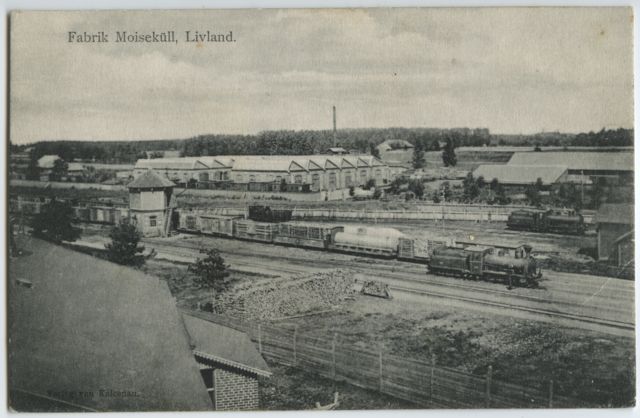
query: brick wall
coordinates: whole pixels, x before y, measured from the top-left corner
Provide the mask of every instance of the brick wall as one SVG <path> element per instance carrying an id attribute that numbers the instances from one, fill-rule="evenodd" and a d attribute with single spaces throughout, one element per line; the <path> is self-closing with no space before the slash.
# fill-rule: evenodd
<path id="1" fill-rule="evenodd" d="M 218 368 L 214 370 L 215 406 L 215 410 L 254 410 L 259 408 L 258 379 L 254 376 L 249 375 Z"/>

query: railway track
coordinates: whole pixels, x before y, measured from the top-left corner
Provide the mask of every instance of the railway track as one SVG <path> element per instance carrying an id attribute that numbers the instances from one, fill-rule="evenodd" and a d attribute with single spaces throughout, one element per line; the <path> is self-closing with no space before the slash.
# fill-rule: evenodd
<path id="1" fill-rule="evenodd" d="M 363 261 L 345 260 L 335 261 L 339 262 L 341 267 L 365 270 L 375 275 L 379 275 L 381 270 L 384 270 L 385 275 L 394 279 L 455 289 L 471 290 L 486 293 L 516 297 L 520 299 L 543 303 L 549 303 L 548 299 L 535 296 L 518 294 L 513 291 L 502 288 L 488 287 L 497 285 L 490 282 L 483 282 L 486 286 L 472 285 L 473 281 L 459 279 L 457 283 L 452 283 L 429 280 L 426 271 L 426 265 L 407 262 L 395 262 L 403 264 L 387 265 L 376 264 L 374 268 L 368 263 L 364 265 Z M 296 257 L 289 257 L 281 254 L 275 255 L 234 248 L 233 251 L 220 251 L 232 255 L 240 255 L 250 257 L 259 257 L 277 261 L 286 261 L 292 264 L 303 264 L 308 270 L 309 260 Z M 202 244 L 173 242 L 173 246 L 195 250 L 200 248 Z M 328 261 L 314 259 L 312 263 L 321 264 L 327 268 L 335 267 L 334 261 Z M 159 240 L 148 240 L 154 244 L 166 246 L 166 242 Z M 446 277 L 433 274 L 429 272 L 429 276 Z M 318 250 L 306 250 L 313 253 Z M 635 293 L 631 292 L 629 296 L 633 297 Z"/>
<path id="2" fill-rule="evenodd" d="M 509 290 L 470 285 L 469 282 L 451 283 L 429 280 L 425 277 L 416 277 L 417 275 L 424 276 L 424 270 L 416 274 L 416 268 L 409 267 L 405 270 L 396 271 L 398 266 L 363 266 L 362 262 L 343 260 L 320 260 L 316 258 L 310 263 L 308 259 L 258 253 L 250 250 L 234 251 L 225 252 L 229 262 L 253 267 L 262 271 L 278 271 L 288 274 L 301 274 L 308 273 L 310 269 L 349 268 L 373 278 L 392 280 L 388 287 L 392 290 L 420 296 L 434 297 L 505 310 L 515 311 L 539 317 L 561 319 L 576 323 L 590 324 L 599 328 L 619 330 L 628 333 L 633 333 L 635 326 L 632 322 L 628 322 L 569 312 L 570 309 L 585 308 L 578 302 L 550 300 L 537 296 L 517 294 Z M 193 251 L 199 250 L 200 245 L 193 243 L 185 243 L 173 242 L 171 246 L 158 240 L 149 242 L 157 246 L 157 250 L 161 252 L 189 254 L 175 250 L 177 247 Z M 468 293 L 490 296 L 495 298 L 506 297 L 531 304 L 538 304 L 544 306 L 529 306 L 519 303 L 513 303 L 469 295 Z M 615 306 L 608 310 L 617 313 L 626 313 L 625 309 L 615 310 Z M 554 308 L 554 304 L 567 309 L 567 311 Z M 449 292 L 445 290 L 451 290 L 458 293 Z M 410 287 L 404 284 L 415 285 Z M 193 252 L 189 256 L 194 257 Z"/>
<path id="3" fill-rule="evenodd" d="M 610 320 L 592 317 L 591 316 L 579 315 L 551 310 L 547 310 L 543 309 L 526 307 L 506 303 L 490 301 L 463 296 L 453 296 L 449 294 L 443 294 L 438 292 L 407 288 L 396 286 L 390 286 L 390 290 L 401 291 L 421 295 L 451 299 L 505 309 L 515 310 L 555 318 L 560 318 L 607 327 L 630 331 L 632 336 L 635 330 L 635 325 L 621 321 Z"/>

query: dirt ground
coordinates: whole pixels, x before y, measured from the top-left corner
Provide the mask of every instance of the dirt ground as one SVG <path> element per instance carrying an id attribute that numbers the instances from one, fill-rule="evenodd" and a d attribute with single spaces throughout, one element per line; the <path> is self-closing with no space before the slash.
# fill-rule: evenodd
<path id="1" fill-rule="evenodd" d="M 502 316 L 461 310 L 447 305 L 388 300 L 360 295 L 344 302 L 333 311 L 272 322 L 277 326 L 288 329 L 297 324 L 301 336 L 327 337 L 336 332 L 341 343 L 363 348 L 382 347 L 384 351 L 400 356 L 426 361 L 435 356 L 437 364 L 484 376 L 490 364 L 495 379 L 544 389 L 551 379 L 558 395 L 570 396 L 605 406 L 630 406 L 635 395 L 634 382 L 635 347 L 631 339 Z M 262 389 L 265 409 L 309 409 L 316 401 L 326 404 L 331 402 L 334 382 L 273 364 L 274 376 Z M 180 307 L 195 309 L 200 302 L 211 301 L 211 294 L 205 290 L 195 288 L 186 266 L 151 260 L 144 268 L 146 272 L 166 280 Z M 337 390 L 347 397 L 341 408 L 347 409 L 382 408 L 412 408 L 411 404 L 342 384 Z M 232 271 L 236 284 L 265 283 L 284 279 L 273 276 Z"/>
<path id="2" fill-rule="evenodd" d="M 435 356 L 437 364 L 484 376 L 490 364 L 493 368 L 494 379 L 543 389 L 553 379 L 557 394 L 597 403 L 602 406 L 628 406 L 632 404 L 635 392 L 634 383 L 635 348 L 633 340 L 543 323 L 487 314 L 483 315 L 450 308 L 444 304 L 436 306 L 413 306 L 405 301 L 401 304 L 382 299 L 362 296 L 336 312 L 294 319 L 288 322 L 296 323 L 301 335 L 325 336 L 337 331 L 341 341 L 365 348 L 382 346 L 384 351 L 400 356 L 427 361 Z"/>

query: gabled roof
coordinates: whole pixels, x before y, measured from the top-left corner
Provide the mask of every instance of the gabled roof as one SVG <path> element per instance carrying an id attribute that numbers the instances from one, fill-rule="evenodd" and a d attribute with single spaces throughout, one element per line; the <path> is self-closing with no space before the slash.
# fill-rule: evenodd
<path id="1" fill-rule="evenodd" d="M 361 156 L 360 159 L 361 159 L 367 163 L 369 167 L 380 166 L 384 166 L 385 164 L 379 159 L 373 156 Z"/>
<path id="2" fill-rule="evenodd" d="M 630 204 L 601 204 L 595 218 L 596 223 L 604 223 L 621 224 L 634 225 L 634 205 Z"/>
<path id="3" fill-rule="evenodd" d="M 127 185 L 128 189 L 135 188 L 145 189 L 152 188 L 161 188 L 174 187 L 175 184 L 163 176 L 160 175 L 152 169 L 148 169 L 146 172 L 139 176 Z"/>
<path id="4" fill-rule="evenodd" d="M 340 158 L 336 158 L 329 156 L 315 156 L 310 159 L 317 165 L 325 169 L 339 169 L 341 160 Z"/>
<path id="5" fill-rule="evenodd" d="M 634 167 L 634 157 L 633 152 L 579 152 L 575 151 L 559 152 L 530 152 L 518 152 L 514 153 L 507 165 L 532 166 L 546 166 L 561 165 L 573 170 L 625 171 L 632 171 Z"/>
<path id="6" fill-rule="evenodd" d="M 38 166 L 41 168 L 53 168 L 54 164 L 55 161 L 61 159 L 59 156 L 55 155 L 45 155 L 38 159 Z"/>
<path id="7" fill-rule="evenodd" d="M 496 177 L 500 183 L 507 184 L 534 184 L 539 177 L 544 185 L 548 185 L 557 182 L 562 175 L 567 172 L 567 166 L 514 166 L 501 164 L 503 165 L 481 165 L 473 172 L 473 176 L 477 178 L 481 176 L 488 182 L 492 181 Z"/>
<path id="8" fill-rule="evenodd" d="M 36 239 L 30 239 L 24 256 L 11 259 L 9 264 L 8 301 L 8 315 L 9 391 L 18 394 L 10 404 L 22 411 L 71 406 L 61 402 L 69 402 L 81 408 L 103 411 L 212 410 L 212 405 L 191 350 L 181 316 L 165 282 L 140 271 L 112 263 Z M 96 392 L 102 389 L 135 393 L 123 396 L 101 396 Z M 21 402 L 19 391 L 27 391 L 39 400 L 35 403 Z M 93 397 L 72 396 L 79 390 L 94 391 Z M 28 280 L 33 286 L 26 287 L 19 284 L 18 279 Z"/>
<path id="9" fill-rule="evenodd" d="M 240 331 L 183 313 L 184 322 L 191 341 L 194 353 L 209 360 L 240 370 L 257 374 L 263 376 L 270 376 L 271 372 L 268 366 L 247 334 Z"/>

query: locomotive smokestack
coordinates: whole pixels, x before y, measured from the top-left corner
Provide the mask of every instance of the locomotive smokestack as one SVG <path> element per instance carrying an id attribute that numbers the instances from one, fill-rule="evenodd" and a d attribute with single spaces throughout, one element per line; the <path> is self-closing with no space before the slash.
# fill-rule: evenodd
<path id="1" fill-rule="evenodd" d="M 333 106 L 333 147 L 336 147 L 337 143 L 337 136 L 336 117 L 336 108 L 337 107 Z"/>

